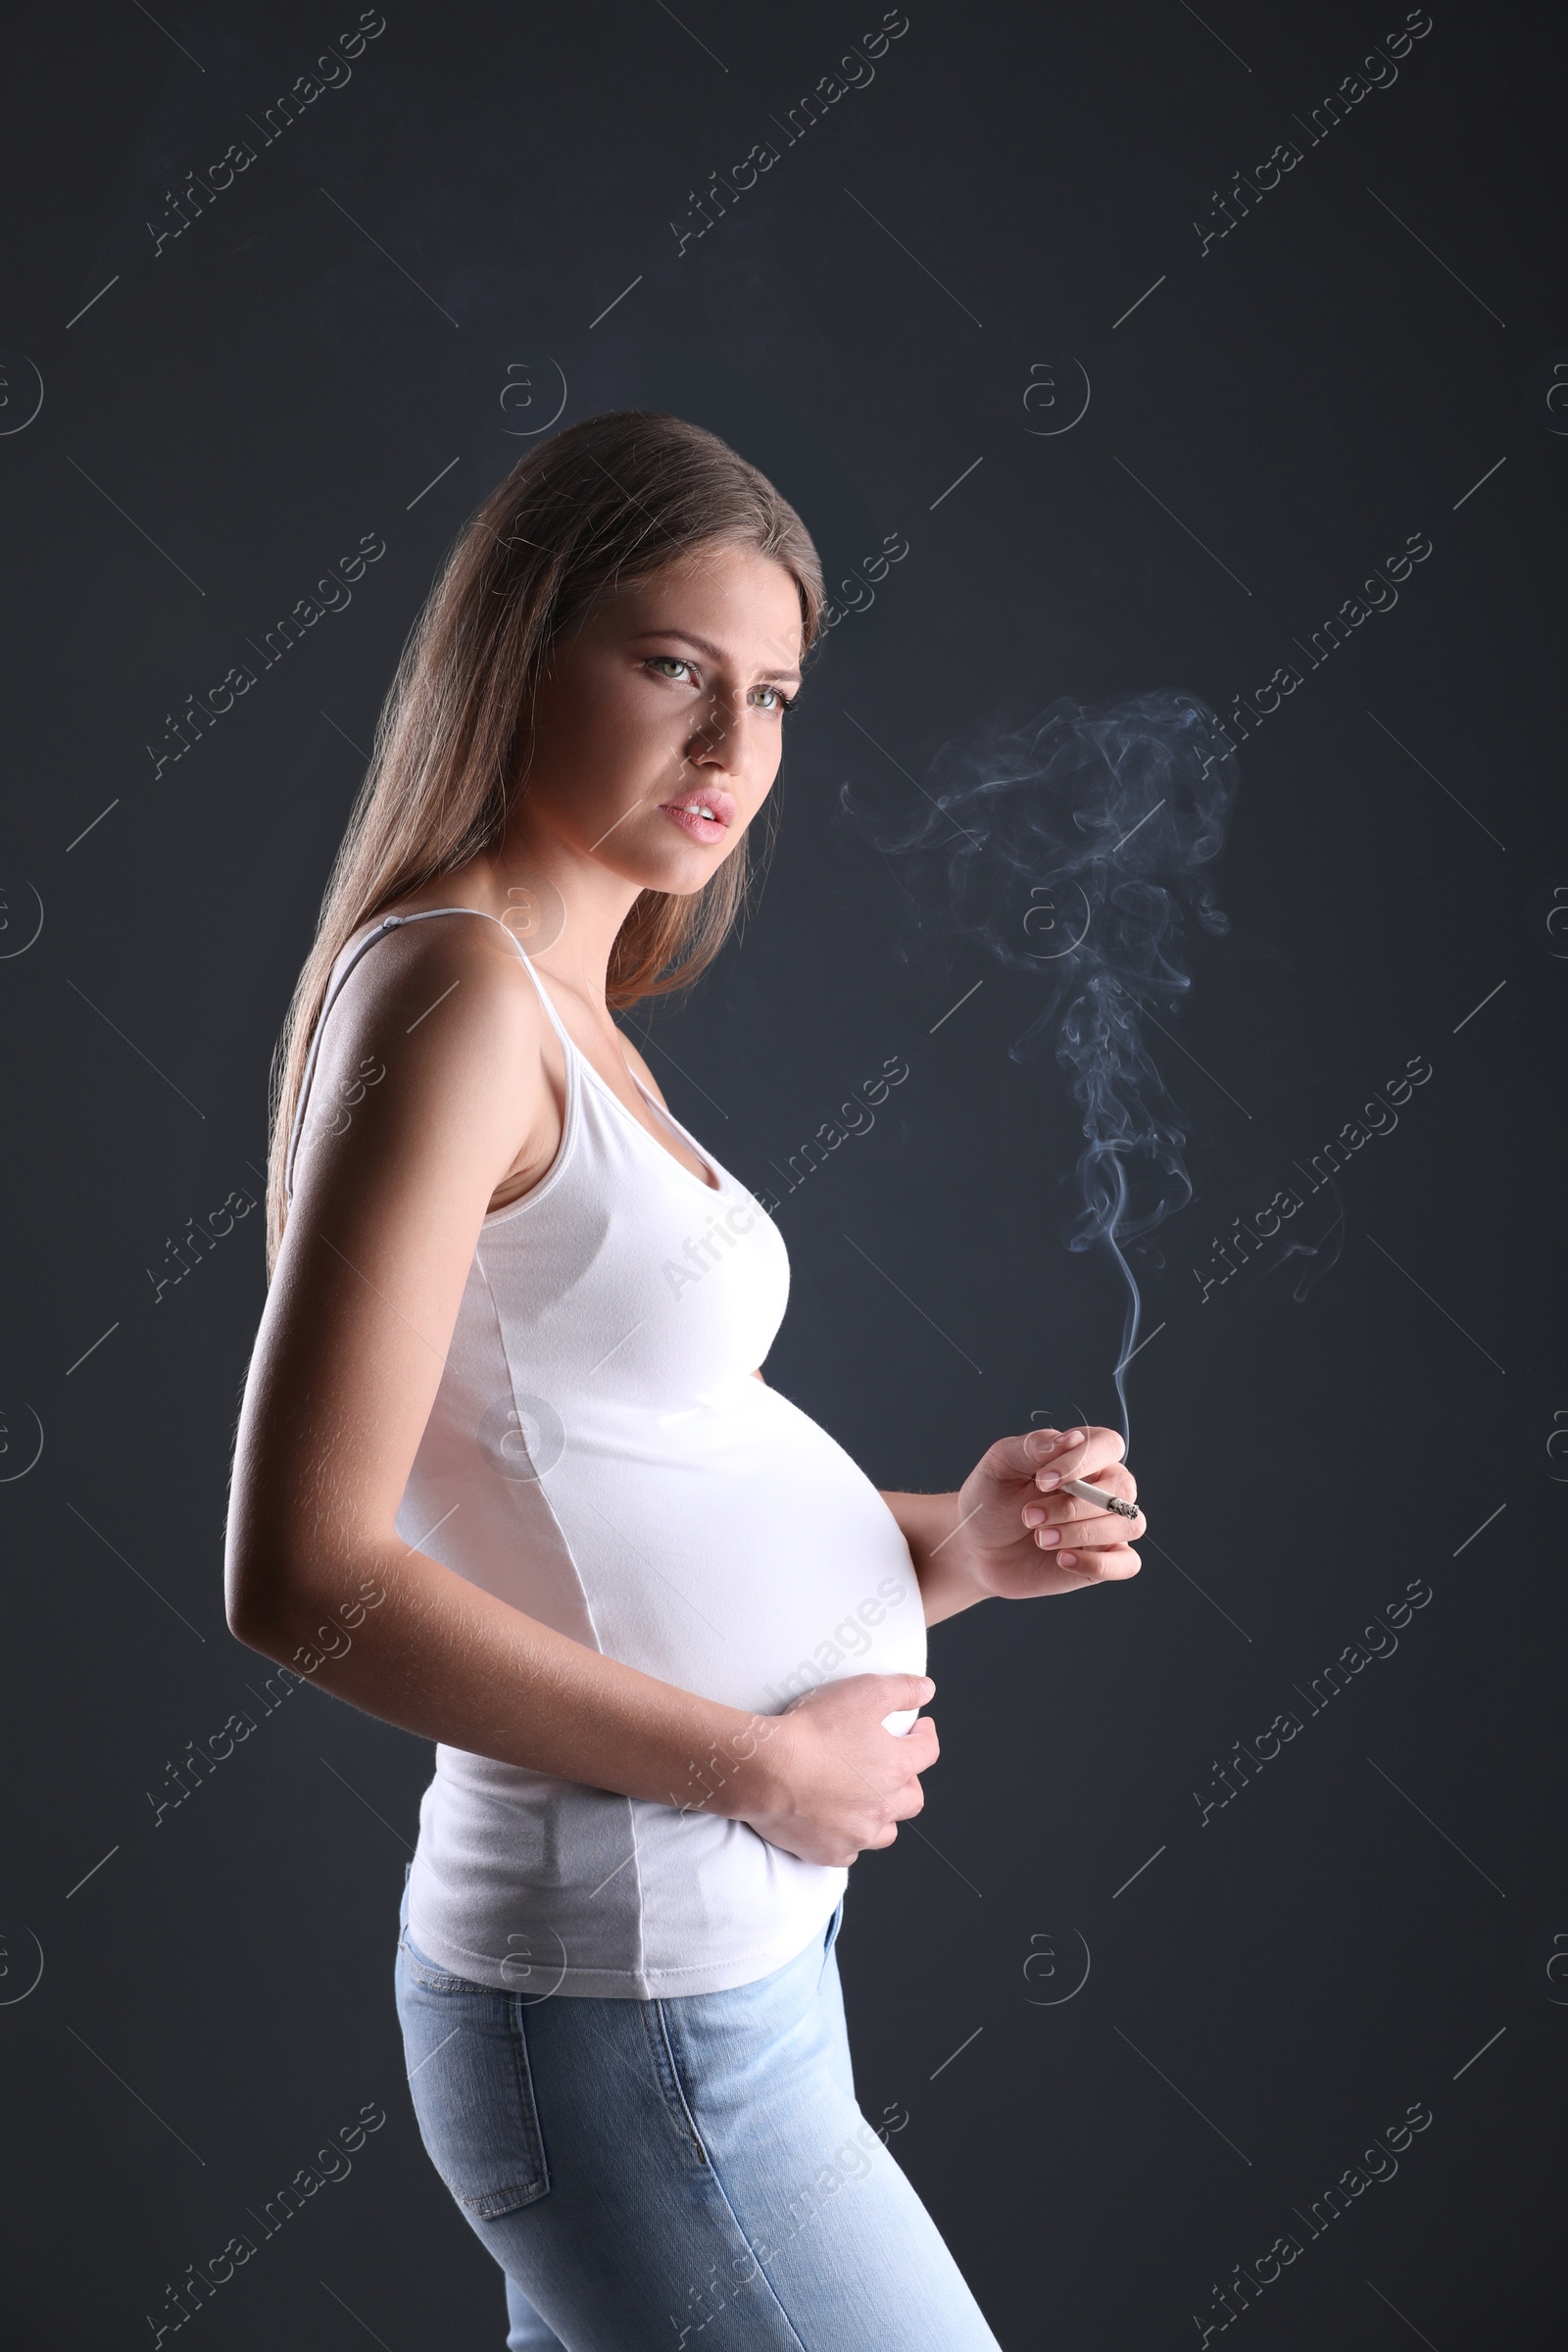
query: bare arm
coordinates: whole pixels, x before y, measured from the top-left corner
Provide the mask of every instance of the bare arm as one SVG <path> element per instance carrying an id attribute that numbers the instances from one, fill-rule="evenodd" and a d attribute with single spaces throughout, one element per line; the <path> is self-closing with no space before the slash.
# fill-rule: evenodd
<path id="1" fill-rule="evenodd" d="M 586 1647 L 485 1592 L 401 1541 L 394 1520 L 437 1388 L 490 1196 L 518 1158 L 542 1174 L 559 1141 L 559 1114 L 544 1065 L 545 1017 L 529 979 L 489 923 L 450 920 L 396 932 L 355 968 L 325 1029 L 311 1102 L 319 1113 L 340 1078 L 378 1058 L 387 1072 L 336 1135 L 307 1118 L 288 1227 L 252 1359 L 236 1444 L 225 1559 L 229 1627 L 254 1649 L 311 1672 L 331 1692 L 426 1739 L 635 1797 L 725 1813 L 820 1861 L 892 1840 L 895 1820 L 918 1809 L 917 1773 L 934 1758 L 935 1733 L 890 1740 L 879 1718 L 930 1694 L 918 1678 L 853 1678 L 812 1720 L 755 1719 Z M 694 1795 L 693 1775 L 715 1750 L 725 1759 L 717 1788 Z M 328 1641 L 320 1631 L 353 1624 L 351 1641 Z"/>
<path id="2" fill-rule="evenodd" d="M 923 1602 L 925 1623 L 929 1627 L 990 1596 L 976 1585 L 968 1570 L 960 1544 L 954 1542 L 959 1523 L 957 1492 L 931 1494 L 882 1490 L 882 1497 L 894 1515 L 908 1545 Z"/>

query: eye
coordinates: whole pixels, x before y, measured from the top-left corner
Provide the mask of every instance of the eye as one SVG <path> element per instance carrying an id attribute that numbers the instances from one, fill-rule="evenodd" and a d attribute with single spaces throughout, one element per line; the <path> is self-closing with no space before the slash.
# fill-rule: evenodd
<path id="1" fill-rule="evenodd" d="M 770 684 L 765 684 L 756 690 L 760 694 L 767 694 L 773 696 L 773 702 L 762 707 L 769 710 L 782 714 L 792 710 L 798 697 L 785 697 L 779 688 Z"/>
<path id="2" fill-rule="evenodd" d="M 657 670 L 659 674 L 667 675 L 674 671 L 692 671 L 693 664 L 682 657 L 655 656 L 647 659 L 643 665 Z"/>

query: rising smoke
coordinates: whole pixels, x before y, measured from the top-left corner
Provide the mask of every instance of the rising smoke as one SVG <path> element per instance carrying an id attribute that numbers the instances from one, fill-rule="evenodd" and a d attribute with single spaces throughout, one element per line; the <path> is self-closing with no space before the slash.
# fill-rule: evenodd
<path id="1" fill-rule="evenodd" d="M 1238 781 L 1237 758 L 1210 710 L 1188 693 L 1154 691 L 1091 705 L 1060 697 L 1031 722 L 983 744 L 947 744 L 936 758 L 926 816 L 903 834 L 873 828 L 878 848 L 896 859 L 918 906 L 1039 984 L 1038 1009 L 1009 1052 L 1020 1062 L 1040 1054 L 1051 1038 L 1081 1113 L 1085 1146 L 1076 1165 L 1082 1204 L 1062 1237 L 1070 1250 L 1108 1250 L 1126 1284 L 1128 1302 L 1114 1375 L 1125 1440 L 1131 1442 L 1124 1369 L 1138 1343 L 1142 1299 L 1125 1251 L 1192 1199 L 1184 1152 L 1189 1127 L 1144 1044 L 1143 1023 L 1173 1012 L 1192 986 L 1180 956 L 1187 917 L 1211 934 L 1229 929 L 1206 871 L 1219 853 Z M 845 808 L 861 816 L 846 786 Z"/>

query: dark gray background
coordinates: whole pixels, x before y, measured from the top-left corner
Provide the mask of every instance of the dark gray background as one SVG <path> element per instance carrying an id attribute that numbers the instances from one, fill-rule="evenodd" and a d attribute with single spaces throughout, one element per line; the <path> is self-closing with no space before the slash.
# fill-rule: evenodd
<path id="1" fill-rule="evenodd" d="M 264 1289 L 259 1216 L 155 1304 L 167 1243 L 265 1164 L 265 1069 L 399 646 L 457 528 L 555 411 L 664 407 L 720 430 L 801 508 L 835 582 L 897 529 L 910 554 L 829 640 L 791 728 L 779 852 L 753 918 L 687 1008 L 654 1015 L 656 1062 L 677 1113 L 758 1188 L 892 1054 L 911 1071 L 877 1120 L 783 1201 L 794 1299 L 768 1373 L 886 1484 L 955 1485 L 989 1440 L 1040 1416 L 1110 1418 L 1121 1301 L 1103 1267 L 1060 1246 L 1077 1140 L 1054 1064 L 1010 1062 L 1026 991 L 931 925 L 911 953 L 891 872 L 838 807 L 842 784 L 911 809 L 938 747 L 1068 694 L 1183 687 L 1226 711 L 1418 530 L 1433 556 L 1242 750 L 1242 792 L 1217 882 L 1233 930 L 1196 950 L 1193 1000 L 1152 1046 L 1192 1121 L 1196 1198 L 1143 1264 L 1150 1342 L 1131 1371 L 1135 1460 L 1152 1520 L 1141 1577 L 1112 1591 L 969 1614 L 933 1635 L 943 1753 L 919 1829 L 855 1870 L 841 1947 L 861 2101 L 923 2191 L 1008 2350 L 1195 2342 L 1214 2285 L 1294 2229 L 1304 2253 L 1237 2324 L 1257 2347 L 1555 2344 L 1564 2034 L 1560 1650 L 1568 1400 L 1556 1275 L 1568 870 L 1558 743 L 1564 424 L 1543 390 L 1567 351 L 1558 11 L 1441 6 L 1397 74 L 1313 147 L 1298 124 L 1404 11 L 924 6 L 876 69 L 683 255 L 670 225 L 880 19 L 878 9 L 387 7 L 386 31 L 182 236 L 153 253 L 167 190 L 216 159 L 358 12 L 169 5 L 42 11 L 8 32 L 7 582 L 5 1445 L 3 1999 L 10 2340 L 70 2348 L 151 2341 L 145 2316 L 368 2100 L 389 2124 L 190 2324 L 214 2346 L 500 2345 L 500 2281 L 428 2167 L 412 2124 L 390 1993 L 394 1916 L 429 1749 L 307 1687 L 157 1828 L 148 1792 L 263 1680 L 222 1622 L 220 1553 L 230 1435 Z M 1202 1298 L 1194 1268 L 1415 1054 L 1434 1075 L 1343 1177 L 1344 1252 L 1302 1299 L 1263 1263 Z M 145 746 L 368 531 L 388 547 L 354 594 L 160 781 Z M 1225 1812 L 1193 1796 L 1415 1578 L 1432 1600 Z M 1417 2100 L 1434 2122 L 1318 2239 L 1293 2219 Z M 1215 191 L 1295 136 L 1302 163 L 1204 255 Z"/>

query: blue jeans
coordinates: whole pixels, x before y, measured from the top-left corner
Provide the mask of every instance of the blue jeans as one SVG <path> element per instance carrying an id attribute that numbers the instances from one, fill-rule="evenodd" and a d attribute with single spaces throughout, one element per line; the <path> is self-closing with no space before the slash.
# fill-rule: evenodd
<path id="1" fill-rule="evenodd" d="M 405 1891 L 396 1965 L 396 1991 L 414 2105 L 424 2146 L 461 2211 L 506 2275 L 512 2352 L 1001 2352 L 927 2210 L 855 2099 L 834 1945 L 843 1909 L 795 1960 L 760 1980 L 724 1992 L 650 2000 L 528 1995 L 491 1989 L 437 1968 L 409 1941 Z"/>

